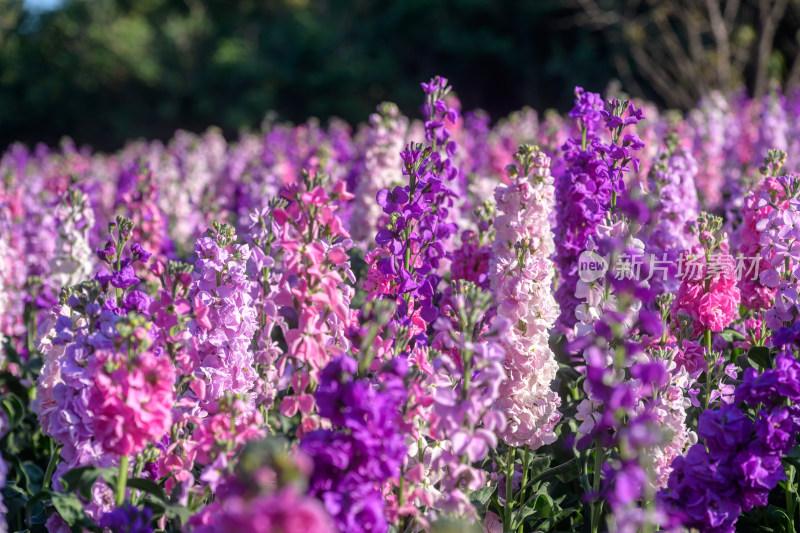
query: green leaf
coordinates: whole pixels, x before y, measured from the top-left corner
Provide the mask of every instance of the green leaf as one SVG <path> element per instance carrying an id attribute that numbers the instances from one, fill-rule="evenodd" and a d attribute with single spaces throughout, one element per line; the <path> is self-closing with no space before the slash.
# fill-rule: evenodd
<path id="1" fill-rule="evenodd" d="M 757 368 L 764 369 L 771 368 L 771 362 L 769 348 L 761 346 L 757 346 L 750 349 L 747 356 L 749 362 Z"/>
<path id="2" fill-rule="evenodd" d="M 26 509 L 28 513 L 32 515 L 36 515 L 43 511 L 43 501 L 51 498 L 51 494 L 49 490 L 45 490 L 38 493 L 29 500 L 26 505 Z M 42 508 L 39 512 L 36 511 L 37 505 Z"/>
<path id="3" fill-rule="evenodd" d="M 558 524 L 571 516 L 573 517 L 573 522 L 576 523 L 582 522 L 582 516 L 579 509 L 571 506 L 570 508 L 562 509 L 556 512 L 538 525 L 537 529 L 540 531 L 553 531 Z"/>
<path id="4" fill-rule="evenodd" d="M 185 507 L 178 505 L 166 505 L 165 508 L 165 513 L 168 518 L 173 519 L 177 519 L 182 525 L 186 523 L 191 516 L 191 512 Z"/>
<path id="5" fill-rule="evenodd" d="M 780 531 L 791 532 L 791 521 L 786 512 L 782 509 L 772 505 L 767 506 L 767 515 L 769 522 L 781 528 Z"/>
<path id="6" fill-rule="evenodd" d="M 746 340 L 746 337 L 738 331 L 728 329 L 723 331 L 719 334 L 725 341 L 731 343 L 731 342 L 740 341 Z"/>
<path id="7" fill-rule="evenodd" d="M 526 490 L 540 483 L 553 476 L 556 476 L 576 470 L 572 467 L 576 464 L 574 458 L 552 468 L 547 468 L 540 470 L 538 474 L 531 477 L 531 481 L 528 482 L 522 490 Z M 550 462 L 550 458 L 541 458 L 548 466 Z M 588 480 L 586 485 L 588 488 Z"/>
<path id="8" fill-rule="evenodd" d="M 95 482 L 101 477 L 108 483 L 113 486 L 115 482 L 118 472 L 116 468 L 100 468 L 93 466 L 77 467 L 69 471 L 61 477 L 61 481 L 66 490 L 70 492 L 76 491 L 82 496 L 87 499 L 91 499 L 91 490 Z"/>
<path id="9" fill-rule="evenodd" d="M 84 520 L 85 516 L 83 508 L 85 506 L 75 494 L 65 494 L 56 492 L 51 494 L 53 504 L 61 517 L 70 528 L 79 524 Z"/>
<path id="10" fill-rule="evenodd" d="M 470 498 L 472 502 L 476 502 L 480 505 L 486 504 L 491 497 L 493 492 L 496 490 L 496 486 L 488 486 L 474 491 L 470 494 Z"/>
<path id="11" fill-rule="evenodd" d="M 513 514 L 512 525 L 511 531 L 516 531 L 524 523 L 527 518 L 535 513 L 537 511 L 533 506 L 529 505 L 517 510 L 515 510 Z"/>
<path id="12" fill-rule="evenodd" d="M 23 419 L 25 414 L 25 406 L 22 400 L 14 394 L 7 394 L 0 397 L 0 404 L 8 417 L 9 423 L 9 429 L 12 429 L 19 425 Z"/>
<path id="13" fill-rule="evenodd" d="M 528 479 L 533 479 L 538 476 L 548 468 L 551 462 L 551 458 L 549 457 L 538 456 L 533 458 L 533 459 L 529 464 Z"/>
<path id="14" fill-rule="evenodd" d="M 25 473 L 28 481 L 27 489 L 30 494 L 35 494 L 41 491 L 44 473 L 40 467 L 31 461 L 23 461 L 21 466 Z"/>
<path id="15" fill-rule="evenodd" d="M 14 468 L 14 473 L 17 475 L 13 477 L 9 477 L 9 479 L 14 479 L 17 483 L 19 488 L 24 494 L 28 495 L 31 493 L 28 489 L 30 482 L 27 471 L 24 468 L 21 462 L 16 454 L 8 454 L 7 460 Z"/>
<path id="16" fill-rule="evenodd" d="M 127 486 L 132 489 L 138 489 L 154 496 L 163 502 L 167 503 L 167 496 L 163 488 L 159 485 L 151 480 L 140 478 L 132 478 L 127 480 Z"/>
<path id="17" fill-rule="evenodd" d="M 554 507 L 554 503 L 550 497 L 546 494 L 543 493 L 538 495 L 534 503 L 533 507 L 535 510 L 536 514 L 543 518 L 547 518 L 551 515 Z"/>
<path id="18" fill-rule="evenodd" d="M 18 400 L 22 401 L 24 405 L 28 405 L 28 399 L 29 389 L 21 383 L 19 378 L 7 371 L 0 372 L 0 382 L 4 386 L 4 390 L 8 391 L 15 396 Z"/>
<path id="19" fill-rule="evenodd" d="M 27 497 L 22 489 L 15 483 L 8 481 L 2 489 L 2 494 L 3 502 L 7 509 L 6 518 L 17 516 L 21 516 L 25 509 L 27 501 Z"/>

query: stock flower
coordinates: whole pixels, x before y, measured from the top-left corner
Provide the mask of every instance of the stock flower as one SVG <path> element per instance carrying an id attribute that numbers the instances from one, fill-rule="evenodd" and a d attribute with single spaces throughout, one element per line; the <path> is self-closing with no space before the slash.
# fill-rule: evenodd
<path id="1" fill-rule="evenodd" d="M 699 198 L 705 210 L 716 210 L 722 201 L 722 192 L 725 188 L 739 190 L 742 185 L 726 173 L 727 152 L 732 152 L 737 149 L 736 143 L 741 130 L 734 124 L 742 118 L 733 116 L 736 108 L 720 93 L 712 93 L 701 100 L 697 108 L 690 112 L 687 123 L 689 131 L 687 136 L 691 143 L 692 154 L 698 165 L 696 184 Z M 731 169 L 730 174 L 736 172 Z"/>
<path id="2" fill-rule="evenodd" d="M 220 503 L 210 504 L 191 520 L 194 526 L 189 530 L 195 533 L 271 533 L 279 531 L 285 533 L 300 533 L 309 532 L 332 533 L 336 531 L 325 511 L 318 501 L 298 494 L 293 488 L 286 488 L 276 494 L 263 495 L 250 500 L 245 499 L 238 495 L 229 495 Z"/>
<path id="3" fill-rule="evenodd" d="M 762 404 L 772 407 L 780 405 L 785 397 L 793 402 L 800 402 L 800 364 L 792 355 L 781 354 L 776 357 L 775 364 L 775 369 L 768 369 L 759 375 L 755 369 L 749 368 L 744 371 L 743 380 L 736 390 L 736 401 L 755 405 Z"/>
<path id="4" fill-rule="evenodd" d="M 74 285 L 88 278 L 94 267 L 94 263 L 91 250 L 89 246 L 89 234 L 95 222 L 94 212 L 89 203 L 89 198 L 79 189 L 66 194 L 55 210 L 55 218 L 58 231 L 55 254 L 50 263 L 50 267 L 53 285 L 57 289 L 70 285 Z"/>
<path id="5" fill-rule="evenodd" d="M 310 494 L 319 497 L 341 531 L 388 531 L 388 525 L 384 512 L 384 503 L 379 489 L 385 482 L 399 475 L 405 449 L 403 437 L 398 431 L 397 421 L 400 403 L 405 397 L 405 389 L 392 386 L 391 382 L 401 378 L 397 375 L 387 375 L 383 390 L 379 390 L 365 381 L 353 377 L 358 363 L 349 356 L 341 356 L 327 365 L 320 375 L 320 385 L 315 396 L 321 415 L 329 419 L 337 429 L 311 431 L 300 440 L 300 449 L 313 459 L 314 467 L 309 486 Z"/>
<path id="6" fill-rule="evenodd" d="M 555 196 L 557 204 L 570 207 L 556 211 L 556 263 L 558 267 L 559 281 L 556 295 L 561 311 L 558 322 L 558 331 L 571 335 L 578 320 L 575 313 L 580 301 L 575 292 L 580 289 L 578 271 L 580 254 L 586 250 L 591 238 L 597 236 L 598 227 L 605 223 L 608 211 L 615 209 L 617 200 L 625 190 L 624 173 L 632 171 L 639 172 L 639 160 L 634 153 L 645 145 L 635 133 L 622 134 L 626 127 L 637 124 L 644 118 L 640 109 L 633 104 L 616 100 L 609 101 L 612 111 L 603 110 L 603 102 L 599 95 L 585 92 L 578 86 L 575 90 L 575 106 L 570 113 L 571 117 L 578 119 L 579 136 L 569 139 L 563 147 L 566 169 L 556 182 Z M 601 140 L 597 131 L 600 120 L 605 120 L 606 127 L 611 131 L 611 141 L 607 143 Z"/>
<path id="7" fill-rule="evenodd" d="M 491 247 L 488 245 L 479 245 L 475 233 L 470 230 L 466 230 L 461 233 L 461 238 L 462 246 L 457 249 L 453 252 L 452 269 L 453 279 L 459 279 L 473 282 L 484 288 L 488 288 L 489 282 L 488 276 L 491 258 Z"/>
<path id="8" fill-rule="evenodd" d="M 739 514 L 767 504 L 768 495 L 785 477 L 781 457 L 791 449 L 800 428 L 788 408 L 779 406 L 782 401 L 776 390 L 792 381 L 791 387 L 796 390 L 796 381 L 792 380 L 793 373 L 800 365 L 792 356 L 780 356 L 779 369 L 767 369 L 760 376 L 754 372 L 746 372 L 744 382 L 736 389 L 736 402 L 756 406 L 762 404 L 768 411 L 760 410 L 756 413 L 755 422 L 735 404 L 724 404 L 717 410 L 707 410 L 701 414 L 698 424 L 698 435 L 703 441 L 691 447 L 685 458 L 679 457 L 673 462 L 673 470 L 666 488 L 658 493 L 659 504 L 678 523 L 704 531 L 734 531 Z M 790 392 L 792 401 L 796 401 L 796 395 Z"/>
<path id="9" fill-rule="evenodd" d="M 0 360 L 6 401 L 36 379 L 30 408 L 43 433 L 59 447 L 48 487 L 57 505 L 44 527 L 66 533 L 74 517 L 63 507 L 64 475 L 77 467 L 98 467 L 105 473 L 136 460 L 128 472 L 155 482 L 169 495 L 171 512 L 190 508 L 189 531 L 372 531 L 437 528 L 442 517 L 483 523 L 487 532 L 503 530 L 503 517 L 474 503 L 492 483 L 523 527 L 545 527 L 537 499 L 520 483 L 546 460 L 564 456 L 554 448 L 561 400 L 553 387 L 575 399 L 578 451 L 598 456 L 597 491 L 553 499 L 551 519 L 588 498 L 584 527 L 626 532 L 655 529 L 735 531 L 740 515 L 770 503 L 774 507 L 748 517 L 773 516 L 783 497 L 784 457 L 797 442 L 800 397 L 799 328 L 800 225 L 797 175 L 778 175 L 782 164 L 795 169 L 800 151 L 800 96 L 771 92 L 763 99 L 710 94 L 682 121 L 648 111 L 648 125 L 641 107 L 577 89 L 569 117 L 526 109 L 494 123 L 482 112 L 463 114 L 445 78 L 424 83 L 424 120 L 410 121 L 392 104 L 382 104 L 366 126 L 353 129 L 339 121 L 290 125 L 268 121 L 229 144 L 217 129 L 198 135 L 179 131 L 168 143 L 139 141 L 108 157 L 65 143 L 59 148 L 10 146 L 0 158 Z M 612 260 L 614 255 L 666 257 L 672 275 L 684 250 L 698 259 L 694 274 L 662 283 L 607 275 L 589 283 L 577 276 L 579 254 L 590 247 Z M 131 482 L 132 503 L 116 504 L 113 489 L 100 480 L 89 491 L 73 491 L 91 522 L 109 531 L 153 531 L 167 519 L 153 521 L 152 500 Z M 247 446 L 267 435 L 290 437 L 289 447 L 308 453 L 273 461 L 245 454 Z M 494 451 L 501 439 L 513 456 L 515 447 L 539 448 L 523 473 L 519 458 L 502 473 Z M 723 216 L 731 248 L 709 228 L 692 232 L 701 206 Z M 534 139 L 542 145 L 507 175 L 502 170 L 518 146 Z M 752 364 L 769 348 L 767 369 L 741 369 L 734 350 L 753 349 Z M 7 454 L 0 462 L 0 482 L 26 478 Z M 33 418 L 26 415 L 7 438 L 25 444 Z M 677 293 L 670 312 L 655 313 L 655 295 Z M 4 490 L 9 523 L 27 520 Z M 19 452 L 41 466 L 48 460 L 37 447 Z M 566 360 L 555 363 L 560 334 L 567 334 Z M 713 330 L 712 357 L 697 337 Z M 504 494 L 502 477 L 509 474 L 513 495 Z M 202 232 L 214 218 L 232 222 Z M 660 154 L 657 138 L 674 130 Z M 641 189 L 655 201 L 649 206 L 637 199 Z M 0 413 L 0 438 L 10 424 Z M 707 393 L 712 409 L 700 407 Z"/>
<path id="10" fill-rule="evenodd" d="M 408 127 L 408 119 L 401 115 L 397 106 L 390 103 L 384 103 L 378 106 L 377 113 L 370 114 L 367 138 L 364 143 L 362 167 L 363 175 L 370 178 L 358 180 L 354 190 L 353 213 L 358 213 L 358 222 L 350 224 L 350 231 L 354 240 L 363 244 L 364 249 L 369 248 L 375 232 L 385 224 L 385 212 L 379 202 L 375 201 L 378 194 L 389 188 L 396 179 L 397 170 L 401 164 L 400 154 L 406 142 L 405 138 Z"/>
<path id="11" fill-rule="evenodd" d="M 126 311 L 135 311 L 142 314 L 149 314 L 151 302 L 150 298 L 147 294 L 137 290 L 132 290 L 126 295 L 123 304 L 123 306 Z"/>
<path id="12" fill-rule="evenodd" d="M 202 237 L 196 242 L 195 249 L 199 259 L 196 266 L 196 277 L 190 288 L 189 296 L 195 303 L 196 318 L 188 325 L 192 335 L 192 346 L 197 358 L 196 377 L 206 383 L 206 398 L 199 398 L 207 408 L 213 408 L 214 404 L 228 392 L 243 395 L 250 392 L 256 377 L 250 343 L 256 328 L 255 312 L 245 271 L 251 249 L 246 245 L 233 245 L 232 252 L 227 249 L 228 243 L 234 239 L 231 235 L 218 234 L 215 238 L 208 236 Z M 207 315 L 202 318 L 207 308 Z"/>
<path id="13" fill-rule="evenodd" d="M 107 452 L 120 456 L 138 454 L 148 443 L 160 440 L 171 424 L 171 412 L 175 399 L 173 388 L 175 378 L 172 364 L 166 356 L 158 357 L 151 352 L 144 352 L 129 361 L 120 353 L 100 351 L 94 353 L 86 370 L 93 378 L 94 384 L 90 389 L 89 404 L 94 420 L 94 436 Z"/>
<path id="14" fill-rule="evenodd" d="M 681 257 L 687 265 L 693 262 L 699 267 L 693 272 L 688 271 L 681 281 L 671 312 L 676 324 L 678 313 L 689 314 L 693 319 L 693 334 L 698 337 L 707 328 L 714 332 L 720 332 L 738 317 L 738 307 L 740 296 L 733 259 L 725 249 L 711 256 L 712 262 L 707 262 L 703 254 L 685 254 Z"/>
<path id="15" fill-rule="evenodd" d="M 655 223 L 644 240 L 647 253 L 653 255 L 654 260 L 667 267 L 666 272 L 660 274 L 653 272 L 650 283 L 657 292 L 676 292 L 679 283 L 675 266 L 682 251 L 691 249 L 699 244 L 698 238 L 689 231 L 689 224 L 697 219 L 700 212 L 700 207 L 695 182 L 698 171 L 697 164 L 691 154 L 678 145 L 678 140 L 670 139 L 650 173 L 648 185 L 651 192 L 657 200 Z"/>
<path id="16" fill-rule="evenodd" d="M 501 386 L 497 407 L 506 415 L 507 425 L 499 434 L 508 445 L 519 446 L 528 445 L 534 449 L 555 440 L 553 430 L 560 417 L 558 410 L 560 398 L 549 388 L 557 369 L 554 356 L 548 344 L 548 335 L 558 315 L 558 307 L 550 290 L 554 272 L 553 264 L 550 259 L 554 246 L 548 215 L 554 200 L 553 180 L 550 174 L 550 158 L 534 148 L 522 154 L 531 169 L 531 176 L 521 175 L 506 187 L 499 187 L 494 191 L 500 214 L 495 221 L 496 234 L 489 274 L 492 288 L 498 301 L 497 316 L 507 319 L 511 326 L 503 344 L 506 350 L 505 370 L 507 378 Z"/>
<path id="17" fill-rule="evenodd" d="M 159 185 L 158 180 L 159 176 L 154 167 L 159 166 L 154 162 L 141 160 L 125 162 L 120 170 L 117 186 L 116 207 L 124 212 L 134 223 L 131 239 L 136 242 L 131 247 L 131 257 L 134 262 L 146 263 L 151 257 L 153 252 L 162 257 L 173 249 L 173 244 L 168 234 L 169 220 L 166 213 L 174 213 L 174 204 L 159 205 L 163 189 Z"/>
<path id="18" fill-rule="evenodd" d="M 151 524 L 152 516 L 152 511 L 149 507 L 139 508 L 129 504 L 124 505 L 126 506 L 116 508 L 111 512 L 102 516 L 99 526 L 107 528 L 115 532 L 124 533 L 152 533 L 154 530 Z"/>
<path id="19" fill-rule="evenodd" d="M 414 345 L 427 345 L 427 337 L 423 335 L 426 323 L 433 323 L 440 313 L 433 300 L 442 275 L 438 274 L 443 261 L 452 258 L 445 245 L 456 230 L 455 225 L 447 221 L 449 210 L 453 205 L 454 192 L 446 185 L 459 174 L 452 160 L 457 147 L 455 142 L 448 140 L 451 135 L 446 124 L 455 122 L 459 114 L 444 101 L 450 89 L 446 79 L 437 76 L 422 87 L 426 94 L 425 108 L 428 119 L 425 124 L 426 139 L 434 145 L 423 148 L 423 144 L 409 143 L 401 153 L 403 175 L 408 176 L 409 184 L 379 191 L 376 199 L 386 213 L 392 213 L 392 220 L 376 234 L 376 243 L 381 246 L 367 256 L 369 268 L 365 285 L 370 299 L 388 297 L 396 298 L 397 308 L 393 327 L 403 327 Z M 444 156 L 439 152 L 446 147 Z"/>
<path id="20" fill-rule="evenodd" d="M 220 479 L 216 500 L 206 506 L 189 521 L 189 531 L 200 533 L 220 533 L 230 531 L 240 533 L 300 533 L 307 532 L 333 533 L 336 529 L 320 501 L 302 493 L 309 470 L 307 458 L 299 453 L 287 453 L 279 441 L 260 441 L 249 445 L 239 455 L 241 460 L 234 469 L 232 474 L 227 473 Z"/>
<path id="21" fill-rule="evenodd" d="M 707 365 L 704 353 L 705 348 L 698 341 L 684 340 L 682 344 L 682 348 L 676 348 L 674 359 L 677 366 L 685 368 L 689 375 L 693 377 L 697 377 L 701 373 L 707 370 Z"/>
<path id="22" fill-rule="evenodd" d="M 763 272 L 769 270 L 770 263 L 762 260 L 762 235 L 765 229 L 763 220 L 770 218 L 770 214 L 775 210 L 771 202 L 763 202 L 764 197 L 775 196 L 779 206 L 784 207 L 788 205 L 782 198 L 785 194 L 775 178 L 767 177 L 758 188 L 743 199 L 742 222 L 737 229 L 739 252 L 750 261 L 758 261 L 741 276 L 739 284 L 742 294 L 742 304 L 749 308 L 757 310 L 769 308 L 775 296 L 777 284 L 764 284 L 760 278 Z"/>
<path id="23" fill-rule="evenodd" d="M 505 427 L 505 416 L 498 408 L 497 402 L 500 396 L 500 384 L 505 378 L 503 367 L 505 351 L 501 341 L 507 330 L 507 321 L 501 317 L 493 317 L 490 327 L 485 326 L 492 302 L 491 294 L 470 282 L 458 281 L 446 290 L 442 302 L 443 314 L 434 325 L 435 335 L 431 348 L 439 354 L 433 362 L 433 401 L 427 419 L 429 436 L 434 442 L 418 451 L 425 457 L 430 455 L 429 467 L 425 473 L 429 483 L 433 509 L 473 520 L 480 518 L 467 495 L 467 490 L 473 490 L 486 484 L 486 472 L 471 465 L 483 460 L 498 443 L 497 434 Z"/>

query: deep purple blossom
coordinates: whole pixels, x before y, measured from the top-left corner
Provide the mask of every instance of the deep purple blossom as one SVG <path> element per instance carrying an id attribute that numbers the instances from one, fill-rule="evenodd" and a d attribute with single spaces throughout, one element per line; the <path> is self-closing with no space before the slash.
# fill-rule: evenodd
<path id="1" fill-rule="evenodd" d="M 123 289 L 129 287 L 139 284 L 141 280 L 136 276 L 132 266 L 125 266 L 120 270 L 112 273 L 110 279 L 110 284 L 115 287 Z"/>
<path id="2" fill-rule="evenodd" d="M 749 368 L 745 370 L 742 384 L 736 389 L 736 402 L 745 402 L 751 405 L 763 404 L 770 407 L 782 404 L 786 398 L 797 403 L 800 399 L 800 363 L 793 356 L 786 354 L 779 354 L 775 360 L 775 369 L 768 369 L 759 375 L 755 369 Z"/>
<path id="3" fill-rule="evenodd" d="M 698 436 L 704 440 L 709 451 L 714 457 L 729 457 L 736 454 L 738 450 L 750 442 L 753 432 L 753 422 L 733 404 L 723 404 L 720 410 L 708 410 L 702 413 L 698 422 Z"/>
<path id="4" fill-rule="evenodd" d="M 137 290 L 133 290 L 126 295 L 123 302 L 123 308 L 127 311 L 135 311 L 142 314 L 149 314 L 149 308 L 151 301 L 150 297 L 146 294 Z"/>
<path id="5" fill-rule="evenodd" d="M 400 211 L 400 207 L 408 202 L 409 198 L 407 187 L 396 186 L 391 191 L 388 189 L 383 189 L 378 192 L 377 197 L 377 202 L 383 209 L 385 213 L 390 214 Z"/>
<path id="6" fill-rule="evenodd" d="M 383 483 L 399 475 L 406 448 L 398 422 L 400 404 L 406 395 L 401 376 L 407 372 L 407 366 L 394 364 L 387 368 L 381 388 L 354 376 L 358 366 L 353 357 L 341 356 L 327 365 L 320 374 L 320 384 L 314 396 L 321 416 L 329 418 L 335 429 L 310 431 L 300 442 L 300 449 L 313 458 L 314 466 L 309 488 L 311 494 L 321 499 L 341 531 L 388 531 L 388 526 L 383 512 L 384 502 L 379 489 Z"/>
<path id="7" fill-rule="evenodd" d="M 132 257 L 132 261 L 141 261 L 142 263 L 146 263 L 152 257 L 151 253 L 144 249 L 140 243 L 135 243 L 131 245 L 130 251 Z"/>
<path id="8" fill-rule="evenodd" d="M 154 530 L 151 524 L 152 516 L 152 510 L 148 507 L 136 507 L 128 503 L 120 507 L 115 509 L 109 513 L 102 516 L 99 525 L 112 531 L 120 533 L 152 533 Z"/>
<path id="9" fill-rule="evenodd" d="M 113 241 L 109 240 L 106 243 L 104 248 L 96 250 L 96 254 L 98 258 L 105 262 L 110 263 L 116 257 L 117 251 Z"/>
<path id="10" fill-rule="evenodd" d="M 725 404 L 718 410 L 705 411 L 700 417 L 698 424 L 698 436 L 704 441 L 692 446 L 685 459 L 680 457 L 673 462 L 673 470 L 666 489 L 659 492 L 658 500 L 662 508 L 678 523 L 704 531 L 734 531 L 739 514 L 767 504 L 768 495 L 785 477 L 781 456 L 789 451 L 797 438 L 798 426 L 794 408 L 780 406 L 787 397 L 779 391 L 788 391 L 791 395 L 797 387 L 796 370 L 799 365 L 793 357 L 779 354 L 775 369 L 767 369 L 760 376 L 752 369 L 748 369 L 743 383 L 736 390 L 736 401 L 748 403 L 752 406 L 765 405 L 769 410 L 760 409 L 757 413 L 754 421 L 736 404 Z"/>

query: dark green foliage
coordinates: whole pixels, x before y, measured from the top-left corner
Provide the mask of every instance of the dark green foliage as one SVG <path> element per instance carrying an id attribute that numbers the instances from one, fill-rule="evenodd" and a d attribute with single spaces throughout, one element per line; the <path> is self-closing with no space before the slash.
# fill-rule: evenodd
<path id="1" fill-rule="evenodd" d="M 558 0 L 447 0 L 442 2 L 366 0 L 68 0 L 54 12 L 26 13 L 20 0 L 0 2 L 0 145 L 15 141 L 55 143 L 63 134 L 101 149 L 115 149 L 131 138 L 169 138 L 177 127 L 198 131 L 217 124 L 230 136 L 242 127 L 256 128 L 271 109 L 282 119 L 303 122 L 308 116 L 338 116 L 354 123 L 363 121 L 381 100 L 395 100 L 406 114 L 417 117 L 419 82 L 439 73 L 450 77 L 466 109 L 481 107 L 497 117 L 524 106 L 569 108 L 574 84 L 601 91 L 613 73 L 599 36 L 569 25 L 574 12 Z"/>

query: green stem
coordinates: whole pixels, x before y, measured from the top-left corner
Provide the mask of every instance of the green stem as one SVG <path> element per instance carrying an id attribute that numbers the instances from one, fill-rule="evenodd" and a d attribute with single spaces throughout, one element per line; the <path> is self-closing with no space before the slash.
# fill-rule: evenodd
<path id="1" fill-rule="evenodd" d="M 123 503 L 125 499 L 126 490 L 128 474 L 128 463 L 129 459 L 127 455 L 123 455 L 120 460 L 119 474 L 117 482 L 115 502 L 116 506 L 120 507 Z"/>
<path id="2" fill-rule="evenodd" d="M 121 270 L 121 260 L 122 250 L 125 243 L 120 236 L 119 241 L 118 249 L 117 251 L 116 270 L 119 271 Z M 116 288 L 115 291 L 116 295 L 117 305 L 121 307 L 122 305 L 122 288 Z"/>
<path id="3" fill-rule="evenodd" d="M 43 481 L 43 489 L 49 488 L 51 480 L 52 475 L 58 463 L 60 456 L 61 445 L 59 445 L 54 449 L 47 467 Z"/>
<path id="4" fill-rule="evenodd" d="M 144 464 L 144 460 L 142 455 L 140 454 L 137 458 L 136 464 L 134 468 L 134 478 L 140 478 L 143 470 Z M 142 495 L 138 490 L 132 489 L 132 504 L 134 505 L 138 504 L 139 500 Z"/>
<path id="5" fill-rule="evenodd" d="M 530 457 L 529 450 L 530 452 L 529 445 L 526 444 L 523 453 L 523 461 L 522 482 L 521 487 L 525 488 L 527 483 L 528 471 Z M 524 497 L 524 494 L 521 494 L 521 497 Z"/>
<path id="6" fill-rule="evenodd" d="M 506 486 L 505 501 L 503 525 L 504 531 L 511 531 L 513 502 L 513 486 L 514 460 L 515 448 L 509 445 L 506 468 Z"/>
<path id="7" fill-rule="evenodd" d="M 795 531 L 794 522 L 795 513 L 794 504 L 794 495 L 792 490 L 789 490 L 794 487 L 795 467 L 790 464 L 787 470 L 787 477 L 785 494 L 786 496 L 786 503 L 787 515 L 788 515 L 790 524 L 789 531 Z"/>
<path id="8" fill-rule="evenodd" d="M 602 460 L 602 448 L 596 440 L 595 444 L 594 455 L 593 486 L 592 487 L 593 495 L 591 514 L 591 529 L 592 533 L 597 533 L 599 530 L 599 524 L 602 513 L 602 500 L 600 500 L 598 495 L 600 491 Z"/>
<path id="9" fill-rule="evenodd" d="M 401 467 L 398 491 L 398 509 L 402 508 L 405 502 L 405 468 Z M 408 527 L 408 515 L 403 515 L 398 517 L 398 530 L 401 532 L 405 531 Z M 421 450 L 422 441 L 420 436 L 420 456 L 423 452 Z"/>
<path id="10" fill-rule="evenodd" d="M 575 466 L 577 459 L 573 458 L 553 468 L 547 469 L 537 476 L 532 479 L 523 490 L 526 490 L 534 486 L 544 480 L 550 477 L 562 474 Z M 525 501 L 523 505 L 519 506 L 521 508 L 527 507 L 531 503 L 536 495 L 533 495 Z M 591 490 L 586 481 L 584 489 L 587 493 Z"/>
<path id="11" fill-rule="evenodd" d="M 28 325 L 26 329 L 26 345 L 28 352 L 30 358 L 33 355 L 35 350 L 35 344 L 34 337 L 36 326 L 36 314 L 32 309 L 30 312 L 30 319 Z"/>
<path id="12" fill-rule="evenodd" d="M 523 462 L 522 479 L 521 488 L 519 496 L 521 502 L 525 500 L 525 490 L 527 483 L 527 479 L 529 463 L 529 445 L 526 444 L 523 453 Z M 523 524 L 519 524 L 518 533 L 523 533 Z"/>
<path id="13" fill-rule="evenodd" d="M 399 482 L 398 503 L 398 507 L 402 507 L 404 504 L 405 479 L 403 471 L 402 471 Z"/>

